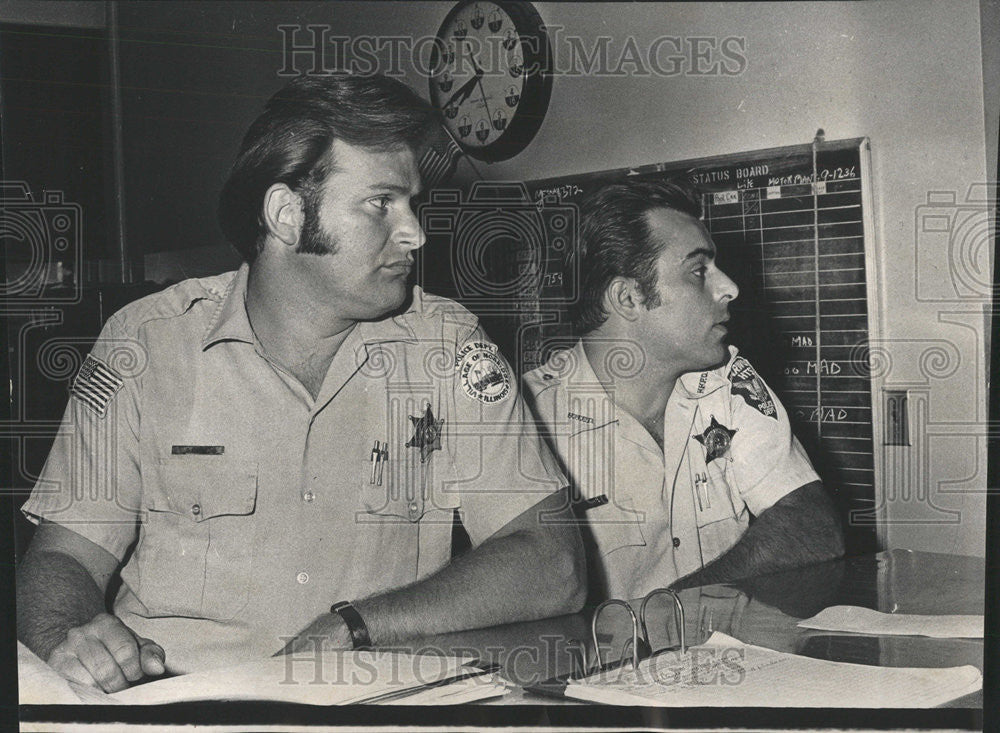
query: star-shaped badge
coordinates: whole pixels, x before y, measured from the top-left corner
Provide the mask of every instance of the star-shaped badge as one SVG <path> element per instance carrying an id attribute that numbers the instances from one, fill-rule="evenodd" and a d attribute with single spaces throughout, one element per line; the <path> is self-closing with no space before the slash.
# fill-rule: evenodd
<path id="1" fill-rule="evenodd" d="M 441 434 L 444 420 L 435 420 L 429 402 L 425 412 L 422 416 L 409 416 L 415 431 L 414 436 L 406 443 L 406 447 L 415 447 L 420 449 L 422 464 L 432 452 L 441 449 Z"/>
<path id="2" fill-rule="evenodd" d="M 701 434 L 692 436 L 706 448 L 706 464 L 717 458 L 723 457 L 729 449 L 733 436 L 738 430 L 731 430 L 719 423 L 713 415 L 710 424 Z"/>

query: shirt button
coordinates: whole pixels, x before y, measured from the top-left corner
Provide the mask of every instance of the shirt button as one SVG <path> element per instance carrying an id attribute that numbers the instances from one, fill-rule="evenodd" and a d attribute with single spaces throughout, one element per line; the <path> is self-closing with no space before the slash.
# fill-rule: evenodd
<path id="1" fill-rule="evenodd" d="M 296 577 L 297 582 L 300 584 L 304 584 L 308 582 L 309 578 L 308 574 L 304 572 L 300 572 Z"/>
<path id="2" fill-rule="evenodd" d="M 673 546 L 674 548 L 678 548 L 679 547 L 681 543 L 679 538 L 675 537 L 674 537 L 672 541 Z"/>
<path id="3" fill-rule="evenodd" d="M 307 491 L 303 493 L 302 497 L 305 502 L 309 503 L 313 501 L 315 497 L 315 495 L 311 490 L 307 490 Z"/>
<path id="4" fill-rule="evenodd" d="M 191 508 L 191 511 L 194 516 L 199 516 L 201 513 L 201 509 L 200 504 L 194 503 Z"/>

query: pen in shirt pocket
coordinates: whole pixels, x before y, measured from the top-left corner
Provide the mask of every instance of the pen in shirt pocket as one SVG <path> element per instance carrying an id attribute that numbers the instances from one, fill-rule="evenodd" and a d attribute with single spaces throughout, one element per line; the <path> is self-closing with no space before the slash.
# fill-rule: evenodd
<path id="1" fill-rule="evenodd" d="M 377 472 L 379 465 L 381 456 L 380 445 L 379 441 L 375 440 L 370 456 L 371 469 L 370 480 L 370 485 L 375 485 Z"/>
<path id="2" fill-rule="evenodd" d="M 700 485 L 701 489 L 704 493 L 704 509 L 711 509 L 710 492 L 707 473 L 702 473 L 698 474 L 700 481 Z"/>
<path id="3" fill-rule="evenodd" d="M 380 487 L 383 483 L 383 470 L 387 467 L 389 459 L 388 442 L 382 443 L 382 446 L 377 463 L 378 463 L 377 481 L 376 482 Z"/>

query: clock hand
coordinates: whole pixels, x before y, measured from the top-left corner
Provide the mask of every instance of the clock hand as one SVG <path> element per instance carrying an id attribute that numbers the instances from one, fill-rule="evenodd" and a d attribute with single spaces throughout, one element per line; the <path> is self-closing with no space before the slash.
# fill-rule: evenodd
<path id="1" fill-rule="evenodd" d="M 492 123 L 492 116 L 487 101 L 484 89 L 481 83 L 481 79 L 484 73 L 476 61 L 474 57 L 471 58 L 476 72 L 475 80 L 477 81 L 483 101 L 484 107 L 486 111 L 488 120 Z"/>
<path id="2" fill-rule="evenodd" d="M 454 103 L 456 105 L 461 104 L 471 93 L 482 73 L 481 70 L 477 70 L 477 75 L 461 86 L 441 107 L 443 109 L 448 107 Z"/>
<path id="3" fill-rule="evenodd" d="M 481 79 L 485 72 L 480 67 L 475 57 L 470 50 L 469 58 L 472 62 L 475 72 L 475 76 L 473 80 L 478 84 L 486 113 L 488 121 L 492 124 L 492 118 L 484 89 L 481 83 Z M 462 43 L 463 47 L 467 44 L 467 39 L 462 39 Z"/>

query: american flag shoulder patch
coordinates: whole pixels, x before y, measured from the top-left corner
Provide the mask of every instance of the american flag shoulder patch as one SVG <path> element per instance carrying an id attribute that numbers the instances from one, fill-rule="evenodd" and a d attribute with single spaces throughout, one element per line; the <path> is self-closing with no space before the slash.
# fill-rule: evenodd
<path id="1" fill-rule="evenodd" d="M 92 355 L 88 355 L 78 371 L 71 390 L 71 394 L 81 401 L 87 407 L 102 417 L 106 414 L 107 407 L 124 384 L 123 378 L 113 369 L 109 367 Z"/>

